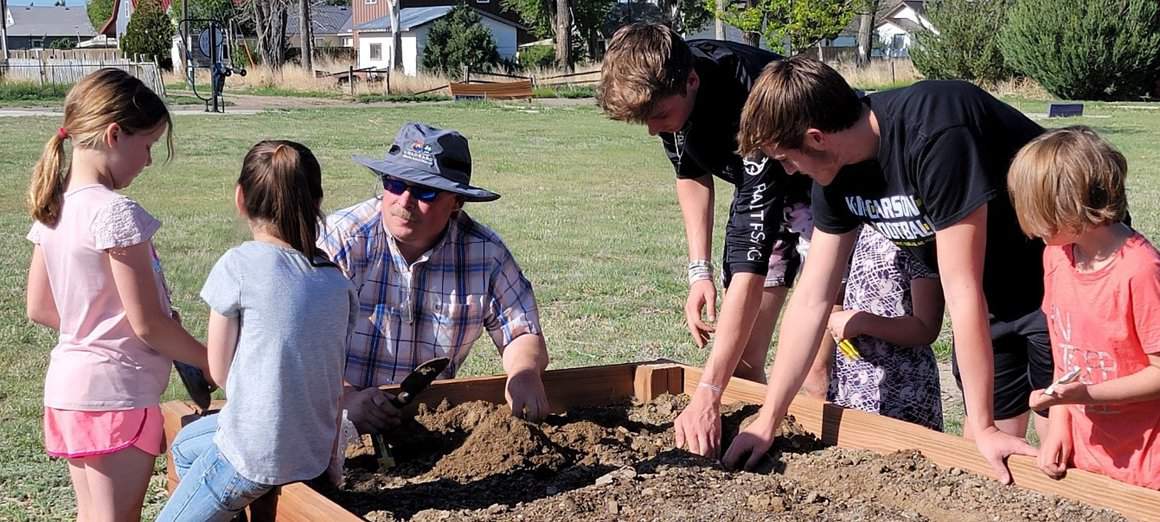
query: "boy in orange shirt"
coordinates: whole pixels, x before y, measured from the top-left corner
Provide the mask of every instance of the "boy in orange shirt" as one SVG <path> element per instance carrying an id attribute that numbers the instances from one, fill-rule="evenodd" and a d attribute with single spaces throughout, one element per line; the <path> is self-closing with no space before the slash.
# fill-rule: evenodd
<path id="1" fill-rule="evenodd" d="M 1069 466 L 1104 474 L 1121 481 L 1160 490 L 1160 359 L 1160 253 L 1145 237 L 1122 222 L 1127 210 L 1125 180 L 1127 168 L 1124 156 L 1087 127 L 1075 126 L 1045 133 L 1024 146 L 1013 161 L 1007 181 L 1021 227 L 1028 234 L 1045 240 L 1044 263 L 1045 290 L 1043 309 L 1048 318 L 1056 379 L 1078 370 L 1075 381 L 1032 392 L 1029 402 L 1032 409 L 1050 408 L 1051 429 L 1040 447 L 1039 466 L 1049 477 L 1061 478 Z"/>

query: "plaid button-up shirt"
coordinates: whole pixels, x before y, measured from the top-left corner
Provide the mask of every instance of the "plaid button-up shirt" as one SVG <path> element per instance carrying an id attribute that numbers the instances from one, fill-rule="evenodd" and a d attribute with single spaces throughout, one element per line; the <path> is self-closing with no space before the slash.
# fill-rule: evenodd
<path id="1" fill-rule="evenodd" d="M 359 295 L 360 314 L 347 356 L 346 381 L 354 386 L 365 387 L 399 382 L 418 365 L 434 357 L 449 357 L 451 362 L 440 378 L 452 378 L 485 328 L 500 351 L 519 335 L 541 333 L 537 307 L 532 288 L 506 246 L 495 233 L 460 211 L 437 244 L 409 266 L 381 220 L 381 198 L 377 197 L 330 215 L 319 245 L 354 283 Z"/>

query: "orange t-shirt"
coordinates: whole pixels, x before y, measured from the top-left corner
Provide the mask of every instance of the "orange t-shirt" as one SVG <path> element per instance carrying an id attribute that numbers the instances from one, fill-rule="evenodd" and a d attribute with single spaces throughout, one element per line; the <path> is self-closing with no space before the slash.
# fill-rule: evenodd
<path id="1" fill-rule="evenodd" d="M 1048 318 L 1056 378 L 1075 367 L 1081 368 L 1079 382 L 1097 384 L 1133 374 L 1148 366 L 1147 354 L 1160 354 L 1160 252 L 1143 236 L 1137 233 L 1127 239 L 1111 263 L 1094 272 L 1082 273 L 1075 270 L 1071 245 L 1047 247 L 1044 252 L 1045 280 L 1044 311 Z M 1121 481 L 1160 490 L 1160 399 L 1126 404 L 1070 405 L 1075 467 L 1103 474 Z"/>

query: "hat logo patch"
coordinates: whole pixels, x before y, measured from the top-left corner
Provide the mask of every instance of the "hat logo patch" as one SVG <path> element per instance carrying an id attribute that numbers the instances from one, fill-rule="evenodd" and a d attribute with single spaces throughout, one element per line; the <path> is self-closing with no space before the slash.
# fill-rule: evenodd
<path id="1" fill-rule="evenodd" d="M 436 162 L 430 146 L 420 142 L 413 142 L 409 148 L 405 148 L 402 152 L 402 157 L 430 166 L 434 166 Z"/>

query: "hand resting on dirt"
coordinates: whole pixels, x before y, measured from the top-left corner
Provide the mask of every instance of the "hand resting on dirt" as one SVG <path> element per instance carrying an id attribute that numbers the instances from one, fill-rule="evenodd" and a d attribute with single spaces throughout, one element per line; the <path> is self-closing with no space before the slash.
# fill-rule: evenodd
<path id="1" fill-rule="evenodd" d="M 342 398 L 342 408 L 347 410 L 348 419 L 353 423 L 359 432 L 365 434 L 382 433 L 400 425 L 401 421 L 401 411 L 391 404 L 392 395 L 388 393 L 373 387 L 358 390 L 348 387 Z"/>
<path id="2" fill-rule="evenodd" d="M 550 412 L 550 408 L 540 373 L 529 369 L 508 376 L 505 387 L 505 399 L 514 416 L 531 421 L 539 421 Z"/>
<path id="3" fill-rule="evenodd" d="M 1013 484 L 1013 478 L 1007 464 L 1008 458 L 1012 455 L 1022 455 L 1038 457 L 1038 450 L 1027 443 L 1024 439 L 1001 432 L 993 425 L 988 428 L 975 433 L 975 442 L 980 454 L 991 466 L 998 481 L 1005 485 Z"/>
<path id="4" fill-rule="evenodd" d="M 721 463 L 728 469 L 741 469 L 752 470 L 757 466 L 773 445 L 775 434 L 779 424 L 779 419 L 766 414 L 764 407 L 756 419 L 748 426 L 739 432 L 725 453 Z"/>
<path id="5" fill-rule="evenodd" d="M 684 448 L 695 454 L 707 457 L 716 458 L 720 455 L 721 433 L 721 423 L 720 404 L 711 389 L 699 387 L 693 396 L 688 405 L 680 414 L 674 422 L 675 432 L 675 444 L 677 448 Z"/>
<path id="6" fill-rule="evenodd" d="M 545 389 L 542 382 L 542 375 L 548 364 L 549 359 L 543 335 L 529 333 L 515 337 L 502 351 L 502 363 L 508 379 L 505 385 L 505 398 L 514 416 L 537 421 L 549 413 L 550 409 Z"/>

